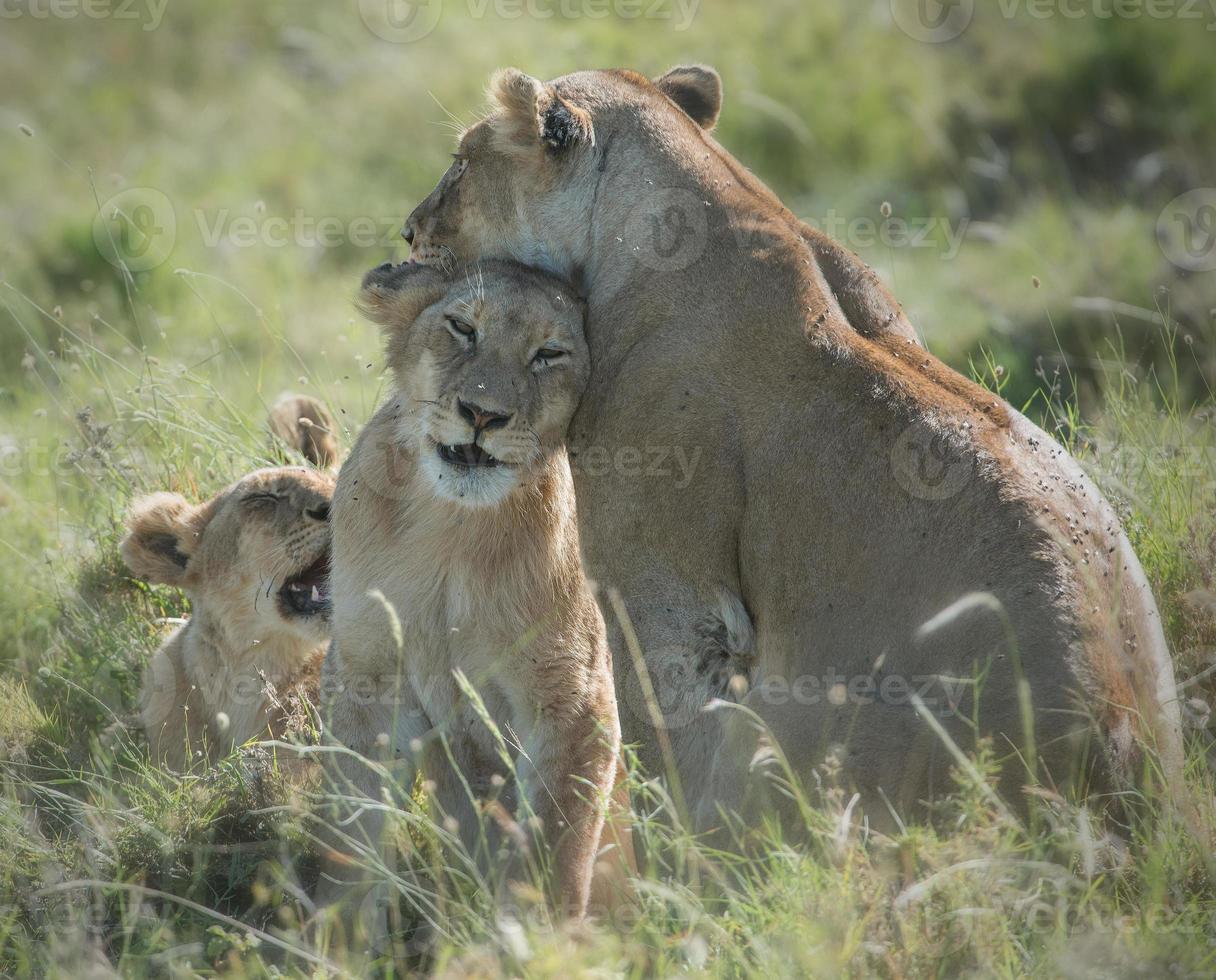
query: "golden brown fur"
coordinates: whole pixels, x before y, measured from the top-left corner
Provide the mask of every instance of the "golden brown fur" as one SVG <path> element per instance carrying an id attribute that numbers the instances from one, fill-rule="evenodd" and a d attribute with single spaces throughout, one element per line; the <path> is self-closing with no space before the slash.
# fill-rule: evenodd
<path id="1" fill-rule="evenodd" d="M 301 456 L 309 463 L 322 469 L 335 468 L 339 459 L 338 428 L 333 416 L 320 400 L 312 396 L 283 393 L 271 407 L 268 427 L 276 446 Z"/>
<path id="2" fill-rule="evenodd" d="M 739 600 L 754 625 L 754 649 L 737 659 L 752 687 L 746 701 L 774 728 L 803 772 L 841 743 L 846 776 L 863 790 L 872 816 L 906 810 L 948 783 L 938 742 L 906 695 L 831 702 L 774 693 L 836 676 L 862 685 L 889 677 L 914 687 L 937 676 L 969 681 L 955 704 L 936 681 L 923 691 L 964 749 L 975 745 L 972 713 L 1009 761 L 1004 787 L 1015 796 L 1026 778 L 1099 790 L 1117 788 L 1145 772 L 1155 749 L 1165 780 L 1176 784 L 1181 762 L 1179 717 L 1171 666 L 1153 596 L 1112 509 L 1064 450 L 1012 408 L 919 349 L 898 307 L 870 272 L 834 242 L 808 229 L 707 133 L 721 97 L 716 74 L 694 66 L 651 82 L 633 72 L 587 71 L 543 83 L 510 69 L 492 81 L 493 111 L 463 135 L 455 163 L 407 221 L 406 233 L 422 262 L 508 257 L 577 278 L 588 301 L 587 337 L 595 370 L 570 430 L 584 557 L 591 577 L 622 592 L 658 692 L 679 772 L 705 825 L 716 822 L 718 804 L 742 801 L 755 739 L 736 722 L 699 710 L 709 698 L 723 695 L 720 669 L 702 670 L 696 639 L 723 591 Z M 661 768 L 657 742 L 629 662 L 617 661 L 623 730 L 653 771 Z M 639 453 L 676 451 L 702 460 L 691 480 L 675 480 L 620 464 Z M 1027 773 L 1015 753 L 1030 756 L 1018 698 L 1020 672 L 1032 701 L 1035 772 Z M 621 656 L 618 625 L 610 621 L 610 645 Z M 614 466 L 579 466 L 594 454 Z M 956 606 L 975 592 L 995 599 Z M 1096 733 L 1095 750 L 1085 763 L 1083 747 Z"/>
<path id="3" fill-rule="evenodd" d="M 558 280 L 500 262 L 445 273 L 418 265 L 382 268 L 368 274 L 361 303 L 367 313 L 384 326 L 396 390 L 361 434 L 341 474 L 334 504 L 334 640 L 325 662 L 324 718 L 331 736 L 360 755 L 383 760 L 400 771 L 400 785 L 408 788 L 418 766 L 434 784 L 431 794 L 438 811 L 457 821 L 467 847 L 478 852 L 481 802 L 499 797 L 512 811 L 522 792 L 554 848 L 558 904 L 577 916 L 585 911 L 606 805 L 618 773 L 619 727 L 603 621 L 582 575 L 571 474 L 563 445 L 564 432 L 589 372 L 580 302 Z M 494 740 L 459 686 L 453 671 L 463 671 L 513 745 L 523 786 L 495 789 L 495 778 L 508 776 Z M 337 754 L 334 777 L 350 791 L 380 799 L 379 778 L 363 764 Z M 500 464 L 480 467 L 445 463 L 446 447 L 475 444 Z M 345 825 L 356 839 L 379 847 L 381 817 L 374 810 Z M 332 862 L 326 899 L 342 896 L 346 863 Z M 363 687 L 371 697 L 354 698 L 345 693 Z"/>
<path id="4" fill-rule="evenodd" d="M 299 714 L 295 701 L 315 699 L 318 670 L 328 632 L 326 610 L 313 608 L 311 588 L 314 581 L 325 591 L 317 570 L 327 562 L 329 543 L 328 509 L 333 487 L 332 477 L 300 468 L 256 470 L 206 503 L 194 505 L 177 493 L 157 493 L 138 499 L 131 508 L 120 553 L 133 574 L 148 581 L 181 587 L 191 601 L 191 618 L 165 641 L 146 669 L 141 692 L 141 720 L 154 758 L 173 769 L 185 770 L 197 761 L 212 761 L 253 737 L 280 738 Z M 293 603 L 308 603 L 306 615 L 288 604 L 289 579 Z M 306 601 L 298 575 L 308 570 Z"/>

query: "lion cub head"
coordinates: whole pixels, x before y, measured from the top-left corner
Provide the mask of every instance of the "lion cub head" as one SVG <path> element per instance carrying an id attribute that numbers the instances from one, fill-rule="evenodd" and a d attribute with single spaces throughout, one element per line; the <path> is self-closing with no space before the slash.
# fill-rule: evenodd
<path id="1" fill-rule="evenodd" d="M 566 429 L 587 383 L 591 363 L 583 332 L 584 306 L 568 285 L 543 273 L 511 263 L 488 262 L 452 270 L 412 263 L 380 266 L 365 277 L 360 304 L 369 317 L 386 328 L 388 360 L 404 399 L 399 425 L 402 438 L 418 455 L 420 470 L 437 496 L 468 506 L 494 506 L 525 484 L 563 447 Z"/>
<path id="2" fill-rule="evenodd" d="M 193 504 L 178 493 L 155 493 L 135 501 L 128 518 L 128 532 L 119 549 L 131 572 L 147 581 L 180 587 L 191 596 L 196 618 L 201 612 L 222 618 L 229 628 L 248 635 L 289 633 L 315 644 L 326 640 L 328 615 L 329 511 L 334 482 L 330 475 L 302 468 L 272 468 L 251 473 L 206 503 Z"/>

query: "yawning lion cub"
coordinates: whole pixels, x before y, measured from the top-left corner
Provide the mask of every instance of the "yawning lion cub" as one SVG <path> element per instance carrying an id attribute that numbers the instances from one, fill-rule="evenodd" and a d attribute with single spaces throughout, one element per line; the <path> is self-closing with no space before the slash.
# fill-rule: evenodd
<path id="1" fill-rule="evenodd" d="M 488 263 L 451 272 L 417 265 L 383 266 L 365 278 L 362 308 L 386 330 L 388 359 L 396 378 L 395 392 L 368 424 L 342 470 L 334 500 L 333 643 L 324 665 L 323 715 L 332 735 L 357 753 L 393 765 L 407 790 L 418 765 L 433 783 L 432 798 L 473 850 L 479 841 L 478 800 L 511 797 L 512 785 L 496 744 L 453 673 L 462 671 L 516 751 L 520 789 L 554 847 L 559 906 L 572 915 L 584 914 L 609 793 L 618 772 L 619 724 L 603 620 L 583 576 L 565 431 L 590 373 L 581 302 L 560 281 L 513 264 Z M 366 765 L 336 753 L 346 789 L 381 800 L 379 778 Z M 362 806 L 343 826 L 354 839 L 379 844 L 383 808 Z M 333 862 L 333 878 L 350 878 L 342 862 Z"/>
<path id="2" fill-rule="evenodd" d="M 197 760 L 213 760 L 255 736 L 279 737 L 287 723 L 287 701 L 316 676 L 328 630 L 327 572 L 329 556 L 329 510 L 334 478 L 302 467 L 256 470 L 204 504 L 193 505 L 178 493 L 155 493 L 134 502 L 120 553 L 132 572 L 147 581 L 178 586 L 191 598 L 192 617 L 158 649 L 145 674 L 141 694 L 141 719 L 154 758 L 179 771 Z"/>

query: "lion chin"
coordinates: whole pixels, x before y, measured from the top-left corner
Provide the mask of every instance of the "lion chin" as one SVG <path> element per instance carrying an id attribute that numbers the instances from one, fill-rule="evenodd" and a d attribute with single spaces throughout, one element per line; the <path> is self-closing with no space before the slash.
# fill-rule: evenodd
<path id="1" fill-rule="evenodd" d="M 421 455 L 421 471 L 436 496 L 470 508 L 493 507 L 502 503 L 520 484 L 517 467 L 488 457 L 494 462 L 463 462 L 458 458 L 466 447 L 441 445 L 428 438 L 428 447 Z"/>

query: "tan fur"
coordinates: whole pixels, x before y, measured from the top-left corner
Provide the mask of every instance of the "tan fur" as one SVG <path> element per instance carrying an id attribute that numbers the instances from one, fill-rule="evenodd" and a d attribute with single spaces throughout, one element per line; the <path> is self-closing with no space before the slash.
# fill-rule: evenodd
<path id="1" fill-rule="evenodd" d="M 1064 450 L 1017 412 L 922 351 L 894 299 L 847 250 L 801 223 L 695 121 L 717 115 L 702 83 L 691 115 L 664 88 L 631 72 L 589 70 L 544 83 L 513 78 L 514 96 L 463 135 L 455 167 L 410 217 L 406 226 L 421 261 L 509 257 L 577 277 L 588 300 L 587 336 L 595 371 L 570 430 L 585 562 L 593 579 L 621 590 L 655 681 L 683 785 L 706 825 L 716 822 L 719 801 L 743 799 L 754 742 L 722 715 L 699 711 L 716 686 L 698 667 L 697 630 L 723 590 L 740 598 L 756 629 L 748 702 L 771 723 L 803 772 L 843 742 L 845 777 L 867 790 L 871 813 L 905 810 L 947 784 L 940 746 L 907 697 L 846 704 L 791 702 L 765 686 L 838 676 L 847 680 L 983 676 L 956 707 L 932 690 L 946 727 L 966 750 L 976 737 L 962 717 L 974 711 L 1009 763 L 1005 788 L 1015 796 L 1028 775 L 1012 753 L 1028 753 L 1016 691 L 1019 671 L 1030 686 L 1038 764 L 1033 779 L 1113 790 L 1144 769 L 1150 746 L 1175 786 L 1181 762 L 1179 717 L 1170 662 L 1153 597 L 1112 509 Z M 624 734 L 655 772 L 663 768 L 657 742 L 629 662 L 617 660 Z M 688 480 L 649 476 L 618 461 L 655 448 L 702 460 Z M 693 237 L 670 265 L 652 246 L 652 229 L 681 226 Z M 976 591 L 994 596 L 1001 610 L 974 604 L 926 633 L 920 627 Z M 540 126 L 568 136 L 558 148 L 517 143 L 539 114 Z M 557 100 L 583 110 L 587 124 L 569 131 L 547 117 Z M 944 489 L 925 477 L 935 452 L 950 462 Z M 1097 766 L 1078 762 L 1090 733 L 1097 733 Z M 610 645 L 621 656 L 619 625 L 610 621 Z M 578 466 L 596 453 L 614 465 Z"/>
<path id="2" fill-rule="evenodd" d="M 480 802 L 500 796 L 492 777 L 507 775 L 494 741 L 452 675 L 463 671 L 517 751 L 522 790 L 554 848 L 559 906 L 577 916 L 585 911 L 607 803 L 618 773 L 619 729 L 604 624 L 582 574 L 571 476 L 562 438 L 590 369 L 582 329 L 583 306 L 560 282 L 519 267 L 490 263 L 445 273 L 417 265 L 375 270 L 366 280 L 361 306 L 385 327 L 388 360 L 396 378 L 395 391 L 361 434 L 340 476 L 334 507 L 334 641 L 325 662 L 327 700 L 323 713 L 330 735 L 352 750 L 400 768 L 400 785 L 408 787 L 418 766 L 432 782 L 437 811 L 457 820 L 465 845 L 477 852 Z M 507 466 L 465 476 L 439 461 L 438 447 L 476 442 Z M 340 785 L 379 800 L 383 788 L 365 766 L 338 754 L 333 775 Z M 378 847 L 381 817 L 365 810 L 347 825 L 356 838 Z M 479 431 L 459 408 L 461 400 L 506 419 Z M 566 353 L 546 367 L 534 358 L 555 345 Z M 328 877 L 341 879 L 348 864 L 336 857 Z M 518 796 L 509 781 L 502 793 L 511 811 Z M 449 317 L 477 333 L 474 341 L 461 336 Z M 356 699 L 343 694 L 361 687 L 377 696 Z M 342 895 L 341 885 L 327 889 L 326 900 Z"/>
<path id="3" fill-rule="evenodd" d="M 283 393 L 271 407 L 269 422 L 270 433 L 277 446 L 297 454 L 313 465 L 323 469 L 336 468 L 339 458 L 338 428 L 333 416 L 320 400 L 312 396 Z"/>
<path id="4" fill-rule="evenodd" d="M 156 493 L 134 502 L 120 553 L 134 576 L 182 588 L 191 601 L 191 618 L 165 641 L 146 669 L 141 692 L 141 720 L 154 758 L 176 770 L 185 770 L 197 761 L 213 761 L 253 737 L 281 738 L 300 717 L 292 702 L 315 697 L 318 669 L 328 631 L 325 614 L 301 617 L 281 607 L 279 591 L 287 580 L 327 556 L 329 545 L 328 508 L 333 488 L 332 477 L 296 467 L 253 472 L 206 503 L 194 506 L 178 494 Z"/>

